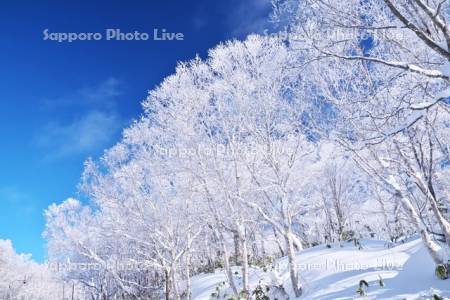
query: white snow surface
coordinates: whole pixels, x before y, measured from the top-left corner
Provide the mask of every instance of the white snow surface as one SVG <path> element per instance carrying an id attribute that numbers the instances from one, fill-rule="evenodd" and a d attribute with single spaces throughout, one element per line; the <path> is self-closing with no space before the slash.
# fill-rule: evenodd
<path id="1" fill-rule="evenodd" d="M 386 242 L 379 241 L 365 240 L 361 242 L 364 249 L 360 250 L 351 243 L 346 243 L 341 247 L 335 244 L 330 248 L 318 246 L 298 252 L 296 258 L 300 271 L 304 293 L 299 299 L 327 299 L 331 300 L 350 299 L 432 299 L 435 293 L 446 299 L 450 299 L 450 280 L 438 280 L 434 274 L 434 265 L 420 239 L 416 238 L 388 249 Z M 221 283 L 227 281 L 223 270 L 217 270 L 214 274 L 202 274 L 192 278 L 193 298 L 197 300 L 208 299 L 219 299 L 211 295 Z M 255 287 L 259 282 L 266 283 L 273 282 L 274 275 L 272 271 L 266 271 L 257 267 L 252 267 L 250 271 L 250 288 Z M 295 299 L 291 286 L 289 274 L 286 268 L 287 258 L 280 258 L 275 264 L 286 291 L 289 295 L 289 299 Z M 361 297 L 356 293 L 361 279 L 369 283 L 366 296 Z M 223 294 L 232 295 L 231 291 L 226 287 L 220 287 L 220 299 L 226 299 L 231 296 L 223 298 Z M 240 269 L 236 268 L 232 271 L 239 273 L 236 277 L 236 282 L 240 284 Z M 384 288 L 379 285 L 379 276 L 384 280 Z"/>

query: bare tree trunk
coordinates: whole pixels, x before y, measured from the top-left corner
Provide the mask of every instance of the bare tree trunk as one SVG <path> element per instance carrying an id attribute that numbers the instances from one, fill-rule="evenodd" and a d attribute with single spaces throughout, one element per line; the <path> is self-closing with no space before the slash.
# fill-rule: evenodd
<path id="1" fill-rule="evenodd" d="M 254 229 L 253 229 L 249 237 L 250 238 L 249 242 L 251 245 L 251 249 L 252 253 L 250 257 L 252 257 L 256 259 L 260 257 L 258 245 L 256 242 L 256 234 Z"/>
<path id="2" fill-rule="evenodd" d="M 293 244 L 295 247 L 297 251 L 299 251 L 303 250 L 303 246 L 299 238 L 293 233 L 292 234 L 292 238 Z"/>
<path id="3" fill-rule="evenodd" d="M 191 299 L 191 280 L 190 269 L 191 265 L 190 252 L 190 248 L 188 248 L 185 259 L 185 263 L 186 283 L 186 299 L 189 300 Z"/>
<path id="4" fill-rule="evenodd" d="M 167 268 L 164 270 L 165 274 L 165 281 L 166 279 L 165 285 L 166 289 L 165 290 L 165 298 L 166 300 L 170 300 L 171 288 L 171 280 L 169 272 L 169 271 Z"/>
<path id="5" fill-rule="evenodd" d="M 289 230 L 285 235 L 286 244 L 290 275 L 292 286 L 293 289 L 296 297 L 300 297 L 302 294 L 302 290 L 299 279 L 299 276 L 296 263 L 294 246 L 293 239 L 293 235 L 291 231 Z"/>
<path id="6" fill-rule="evenodd" d="M 284 257 L 285 255 L 283 247 L 279 239 L 278 234 L 275 228 L 276 227 L 272 227 L 275 239 L 275 243 L 276 242 L 280 252 L 281 257 Z"/>
<path id="7" fill-rule="evenodd" d="M 235 284 L 229 260 L 229 254 L 228 249 L 225 243 L 225 239 L 221 230 L 217 228 L 217 232 L 215 229 L 213 232 L 216 236 L 217 240 L 220 242 L 222 249 L 223 253 L 224 265 L 226 276 L 229 284 L 236 298 L 238 299 L 238 297 L 239 293 Z"/>
<path id="8" fill-rule="evenodd" d="M 238 224 L 238 227 L 239 239 L 241 243 L 242 253 L 242 279 L 243 285 L 242 287 L 248 296 L 249 294 L 249 289 L 248 282 L 249 284 L 248 271 L 249 273 L 248 266 L 248 250 L 245 229 L 242 225 L 243 224 Z"/>
<path id="9" fill-rule="evenodd" d="M 180 300 L 180 296 L 178 287 L 178 283 L 176 279 L 176 268 L 175 263 L 174 263 L 171 268 L 171 279 L 173 288 L 172 289 L 174 294 L 174 298 L 177 300 Z"/>
<path id="10" fill-rule="evenodd" d="M 264 237 L 262 235 L 260 240 L 261 250 L 261 254 L 264 259 L 266 256 L 265 241 Z"/>
<path id="11" fill-rule="evenodd" d="M 446 245 L 450 247 L 450 224 L 444 217 L 439 209 L 434 192 L 431 188 L 430 190 L 430 195 L 431 193 L 430 202 L 431 206 L 434 214 L 445 238 Z"/>
<path id="12" fill-rule="evenodd" d="M 406 211 L 410 217 L 412 223 L 418 232 L 419 232 L 426 247 L 435 264 L 443 264 L 443 259 L 439 253 L 440 247 L 437 243 L 433 241 L 428 233 L 426 228 L 423 224 L 419 217 L 410 200 L 402 196 L 396 196 L 400 198 L 401 204 Z"/>
<path id="13" fill-rule="evenodd" d="M 237 230 L 233 231 L 234 252 L 234 262 L 236 265 L 240 265 L 241 263 L 240 258 L 239 260 L 241 253 L 240 248 L 240 244 L 241 242 L 239 238 L 239 234 Z"/>

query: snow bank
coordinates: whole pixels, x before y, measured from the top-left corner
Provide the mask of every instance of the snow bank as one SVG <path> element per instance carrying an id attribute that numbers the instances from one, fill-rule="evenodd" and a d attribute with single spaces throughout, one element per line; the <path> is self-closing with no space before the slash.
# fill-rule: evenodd
<path id="1" fill-rule="evenodd" d="M 445 297 L 450 297 L 450 280 L 442 281 L 435 278 L 433 263 L 419 239 L 414 239 L 396 247 L 388 249 L 383 241 L 362 241 L 363 249 L 359 251 L 352 243 L 347 243 L 342 248 L 334 244 L 332 248 L 320 246 L 305 250 L 297 254 L 297 263 L 300 269 L 304 293 L 300 299 L 327 299 L 331 300 L 344 299 L 358 299 L 357 291 L 360 280 L 368 281 L 367 295 L 360 299 L 432 299 L 433 292 Z M 193 290 L 193 300 L 212 299 L 211 294 L 219 290 L 222 300 L 224 294 L 231 295 L 231 291 L 222 285 L 226 278 L 222 270 L 217 270 L 215 274 L 203 274 L 192 278 Z M 255 287 L 259 282 L 268 283 L 273 282 L 275 278 L 283 281 L 286 292 L 290 295 L 290 299 L 294 299 L 290 284 L 289 275 L 286 268 L 287 260 L 283 257 L 274 264 L 275 271 L 255 267 L 251 269 L 250 278 L 251 288 Z M 235 268 L 236 281 L 240 284 L 240 270 Z M 379 285 L 380 275 L 383 280 L 384 288 Z"/>

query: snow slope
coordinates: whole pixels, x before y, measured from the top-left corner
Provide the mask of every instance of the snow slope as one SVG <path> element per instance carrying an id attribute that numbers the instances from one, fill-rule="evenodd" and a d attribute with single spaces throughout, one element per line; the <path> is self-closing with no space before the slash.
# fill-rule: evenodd
<path id="1" fill-rule="evenodd" d="M 357 290 L 360 280 L 366 280 L 369 284 L 367 295 L 360 299 L 432 299 L 432 295 L 436 293 L 445 297 L 450 297 L 450 279 L 445 281 L 439 280 L 434 276 L 434 268 L 433 263 L 419 239 L 414 239 L 396 247 L 388 249 L 384 242 L 374 241 L 362 241 L 363 250 L 359 250 L 353 244 L 347 243 L 342 248 L 335 244 L 331 249 L 323 246 L 319 246 L 302 251 L 297 254 L 297 263 L 301 271 L 304 294 L 300 299 L 358 299 Z M 218 286 L 226 280 L 223 270 L 217 270 L 215 274 L 202 274 L 192 278 L 193 294 L 193 299 L 214 299 L 210 296 L 219 287 L 220 294 L 232 295 L 230 291 L 225 287 Z M 275 271 L 265 271 L 260 268 L 252 268 L 250 275 L 251 286 L 254 287 L 258 282 L 269 283 L 277 279 L 277 273 L 291 299 L 293 299 L 289 276 L 286 270 L 287 259 L 283 258 L 275 262 Z M 236 281 L 240 284 L 240 271 L 236 268 Z M 384 287 L 379 286 L 379 276 L 384 279 Z"/>

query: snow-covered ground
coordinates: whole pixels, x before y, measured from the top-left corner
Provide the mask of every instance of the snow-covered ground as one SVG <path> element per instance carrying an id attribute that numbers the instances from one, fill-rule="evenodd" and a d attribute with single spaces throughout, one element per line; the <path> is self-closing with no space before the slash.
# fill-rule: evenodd
<path id="1" fill-rule="evenodd" d="M 354 299 L 359 297 L 357 291 L 361 279 L 368 282 L 367 295 L 361 299 L 433 299 L 433 294 L 437 294 L 443 297 L 450 297 L 450 280 L 440 280 L 435 277 L 433 263 L 419 239 L 414 239 L 402 244 L 388 249 L 384 242 L 374 241 L 362 241 L 362 251 L 349 242 L 342 247 L 335 245 L 331 248 L 319 246 L 302 251 L 297 254 L 297 263 L 302 272 L 303 296 L 299 299 Z M 192 278 L 193 292 L 193 299 L 218 299 L 210 296 L 218 291 L 221 299 L 232 293 L 222 284 L 226 279 L 223 271 L 217 270 L 215 274 L 203 274 Z M 277 278 L 272 271 L 259 268 L 252 268 L 250 275 L 251 287 L 257 286 L 259 282 L 269 283 Z M 282 258 L 274 264 L 276 270 L 278 269 L 279 277 L 291 299 L 293 299 L 289 275 L 286 269 L 286 259 Z M 240 271 L 235 269 L 236 282 L 240 282 Z M 385 287 L 380 287 L 380 275 L 383 280 Z"/>

